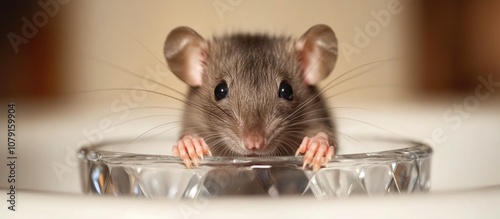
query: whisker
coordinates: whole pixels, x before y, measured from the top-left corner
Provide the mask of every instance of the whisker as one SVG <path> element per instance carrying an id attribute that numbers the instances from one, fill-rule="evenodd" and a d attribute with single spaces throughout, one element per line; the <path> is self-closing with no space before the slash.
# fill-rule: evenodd
<path id="1" fill-rule="evenodd" d="M 287 148 L 290 148 L 291 150 L 295 150 L 299 147 L 300 143 L 300 142 L 295 142 L 290 139 L 276 139 L 277 143 L 282 143 L 280 144 Z M 282 149 L 286 151 L 283 151 L 284 155 L 286 152 L 287 151 L 284 149 Z M 294 148 L 294 144 L 296 144 L 296 146 L 296 148 Z M 296 143 L 298 143 L 297 145 Z"/>
<path id="2" fill-rule="evenodd" d="M 362 68 L 367 66 L 375 64 L 379 64 L 385 62 L 399 60 L 400 58 L 398 57 L 396 58 L 383 59 L 370 62 L 364 64 L 356 67 L 347 71 L 336 77 L 332 80 L 323 86 L 324 88 L 327 87 L 344 76 Z M 367 73 L 368 71 L 373 69 L 375 67 L 371 68 L 361 72 L 361 74 L 363 74 Z M 348 78 L 347 80 L 354 78 L 360 75 L 360 74 L 358 74 L 353 77 Z M 342 80 L 341 82 L 343 82 Z"/>
<path id="3" fill-rule="evenodd" d="M 307 124 L 313 122 L 321 122 L 328 121 L 332 118 L 328 117 L 317 117 L 319 118 L 310 119 L 299 122 L 291 123 L 290 125 L 294 126 L 298 125 Z"/>
<path id="4" fill-rule="evenodd" d="M 397 133 L 373 124 L 356 119 L 344 117 L 335 117 L 336 119 L 340 119 L 353 121 L 367 125 L 372 127 L 377 128 L 384 131 L 395 135 L 404 139 L 406 139 L 406 138 Z"/>
<path id="5" fill-rule="evenodd" d="M 148 116 L 145 116 L 132 119 L 121 122 L 114 124 L 108 128 L 106 130 L 117 127 L 117 126 L 125 124 L 131 122 L 135 121 L 150 118 L 165 117 L 176 116 L 174 115 L 152 115 Z M 183 121 L 173 121 L 172 122 L 180 123 Z"/>
<path id="6" fill-rule="evenodd" d="M 97 89 L 81 91 L 73 92 L 70 94 L 76 94 L 91 93 L 95 92 L 112 91 L 131 91 L 129 90 L 136 91 L 141 91 L 150 93 L 154 94 L 173 99 L 185 104 L 193 107 L 193 108 L 198 110 L 202 112 L 205 112 L 222 122 L 225 122 L 225 120 L 215 113 L 208 110 L 204 107 L 199 104 L 191 102 L 186 101 L 178 98 L 174 96 L 169 95 L 155 91 L 145 89 L 131 88 L 108 88 L 106 89 Z"/>
<path id="7" fill-rule="evenodd" d="M 354 141 L 359 144 L 359 145 L 364 147 L 364 144 L 363 144 L 351 136 L 343 132 L 339 131 L 337 131 L 338 133 L 339 134 L 344 137 L 352 141 Z"/>
<path id="8" fill-rule="evenodd" d="M 368 66 L 374 64 L 380 63 L 388 61 L 396 60 L 399 58 L 393 58 L 391 59 L 386 59 L 374 61 L 361 65 L 347 71 L 326 84 L 324 87 L 327 87 L 334 82 L 340 78 L 363 67 Z M 331 88 L 326 88 L 328 89 L 323 89 L 319 92 L 311 97 L 307 100 L 300 104 L 297 110 L 299 110 L 303 108 L 312 101 L 324 93 L 327 90 Z M 294 112 L 289 115 L 290 116 L 292 115 L 296 112 Z"/>
<path id="9" fill-rule="evenodd" d="M 175 128 L 177 127 L 170 127 L 172 128 L 168 128 L 163 131 L 160 132 L 156 134 L 151 136 L 151 138 L 153 138 L 157 136 L 166 133 L 164 132 L 168 132 L 174 129 Z"/>
<path id="10" fill-rule="evenodd" d="M 107 65 L 113 68 L 130 75 L 135 77 L 155 84 L 174 92 L 184 97 L 188 97 L 185 94 L 179 91 L 164 84 L 141 75 L 117 65 L 99 58 L 91 56 L 84 56 L 87 58 L 96 62 Z"/>
<path id="11" fill-rule="evenodd" d="M 170 110 L 183 111 L 183 109 L 181 109 L 173 107 L 155 106 L 146 106 L 144 107 L 132 107 L 127 109 L 130 111 L 134 111 L 144 109 L 166 109 Z M 122 113 L 122 111 L 116 111 L 118 112 L 113 112 L 105 115 L 101 117 L 104 118 L 109 117 L 116 114 Z"/>
<path id="12" fill-rule="evenodd" d="M 327 108 L 320 109 L 316 109 L 305 112 L 298 114 L 297 115 L 289 119 L 291 120 L 295 120 L 299 117 L 302 116 L 306 116 L 311 114 L 320 113 L 326 110 L 330 111 L 336 109 L 354 109 L 363 110 L 371 112 L 375 112 L 373 110 L 365 108 L 357 107 L 325 107 Z M 333 118 L 332 116 L 331 118 Z"/>
<path id="13" fill-rule="evenodd" d="M 151 90 L 135 88 L 105 88 L 103 89 L 95 89 L 79 91 L 71 92 L 70 91 L 69 95 L 75 95 L 89 93 L 93 93 L 107 91 L 141 91 L 158 95 L 176 100 L 183 103 L 188 103 L 183 100 L 171 95 L 166 94 L 159 92 Z"/>
<path id="14" fill-rule="evenodd" d="M 149 129 L 138 136 L 125 145 L 124 146 L 124 147 L 128 147 L 129 145 L 133 143 L 140 138 L 150 132 L 154 130 L 167 125 L 172 125 L 169 123 L 163 123 L 165 124 L 161 124 Z"/>
<path id="15" fill-rule="evenodd" d="M 361 86 L 344 90 L 345 91 L 342 91 L 326 97 L 323 99 L 325 100 L 341 95 L 355 91 L 357 91 L 363 89 L 368 89 L 379 88 L 384 87 L 382 88 L 393 87 L 404 87 L 403 85 L 399 84 L 378 84 L 376 85 L 371 85 Z"/>

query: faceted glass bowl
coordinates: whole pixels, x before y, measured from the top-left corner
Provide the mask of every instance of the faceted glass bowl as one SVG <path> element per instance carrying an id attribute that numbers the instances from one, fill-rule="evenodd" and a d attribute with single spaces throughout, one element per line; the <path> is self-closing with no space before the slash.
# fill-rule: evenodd
<path id="1" fill-rule="evenodd" d="M 317 172 L 302 169 L 302 157 L 206 157 L 200 163 L 200 168 L 187 169 L 179 158 L 173 156 L 140 154 L 120 151 L 116 149 L 121 144 L 108 144 L 95 147 L 83 147 L 79 153 L 83 189 L 85 193 L 101 195 L 128 196 L 135 196 L 151 198 L 165 198 L 173 200 L 192 200 L 234 195 L 261 195 L 275 197 L 291 195 L 300 196 L 313 196 L 319 199 L 325 199 L 358 195 L 383 195 L 396 193 L 414 193 L 428 191 L 432 150 L 429 146 L 416 142 L 404 140 L 376 139 L 363 139 L 361 143 L 368 146 L 357 151 L 366 151 L 362 153 L 338 154 L 326 165 Z"/>

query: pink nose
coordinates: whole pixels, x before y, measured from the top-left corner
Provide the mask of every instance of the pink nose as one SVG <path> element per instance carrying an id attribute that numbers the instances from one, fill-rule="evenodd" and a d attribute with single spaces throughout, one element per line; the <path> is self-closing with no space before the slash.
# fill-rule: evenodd
<path id="1" fill-rule="evenodd" d="M 246 149 L 251 150 L 258 150 L 264 148 L 265 144 L 265 139 L 263 135 L 261 134 L 249 134 L 244 137 L 243 142 Z"/>

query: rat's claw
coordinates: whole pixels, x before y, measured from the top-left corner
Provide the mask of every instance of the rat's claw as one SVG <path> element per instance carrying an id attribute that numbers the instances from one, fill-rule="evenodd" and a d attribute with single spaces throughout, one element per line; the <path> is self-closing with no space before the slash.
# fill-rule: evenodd
<path id="1" fill-rule="evenodd" d="M 209 154 L 207 155 L 212 156 L 211 151 L 210 151 L 208 146 L 202 137 L 201 139 L 200 137 L 199 141 L 201 145 L 203 154 Z"/>
<path id="2" fill-rule="evenodd" d="M 305 136 L 300 146 L 299 145 L 299 149 L 296 152 L 295 156 L 299 156 L 297 155 L 305 153 L 306 148 L 309 143 L 310 139 L 310 138 L 306 136 L 306 138 Z"/>
<path id="3" fill-rule="evenodd" d="M 211 155 L 210 151 L 208 146 L 202 138 L 186 135 L 182 139 L 178 140 L 177 145 L 173 146 L 172 151 L 173 155 L 181 158 L 187 168 L 191 168 L 192 164 L 196 167 L 200 166 L 199 165 L 199 158 L 203 159 L 203 155 Z"/>
<path id="4" fill-rule="evenodd" d="M 296 155 L 300 154 L 304 154 L 304 162 L 302 168 L 311 167 L 315 171 L 319 170 L 322 165 L 324 165 L 330 161 L 334 154 L 334 147 L 329 145 L 328 141 L 328 137 L 324 132 L 319 132 L 316 136 L 309 138 L 310 137 L 305 137 L 296 153 Z"/>

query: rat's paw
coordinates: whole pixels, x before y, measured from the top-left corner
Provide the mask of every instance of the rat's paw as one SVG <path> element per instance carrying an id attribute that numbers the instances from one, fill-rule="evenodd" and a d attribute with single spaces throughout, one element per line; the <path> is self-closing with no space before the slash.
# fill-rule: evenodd
<path id="1" fill-rule="evenodd" d="M 319 170 L 322 165 L 324 165 L 330 161 L 334 154 L 334 147 L 329 145 L 328 137 L 324 132 L 320 132 L 313 137 L 305 137 L 295 155 L 304 154 L 304 160 L 303 169 L 307 166 L 311 167 L 315 171 Z"/>
<path id="2" fill-rule="evenodd" d="M 203 138 L 193 136 L 189 135 L 185 135 L 182 139 L 178 140 L 177 145 L 172 147 L 172 152 L 174 156 L 180 157 L 183 161 L 187 168 L 191 168 L 193 163 L 197 167 L 199 166 L 198 162 L 200 158 L 203 159 L 203 155 L 207 155 L 211 156 L 211 153 L 208 147 Z"/>

